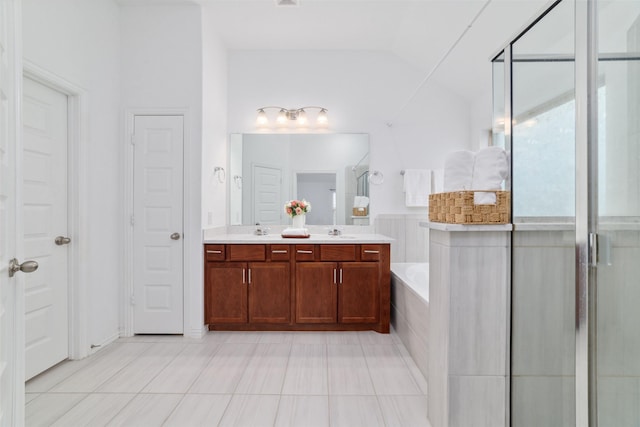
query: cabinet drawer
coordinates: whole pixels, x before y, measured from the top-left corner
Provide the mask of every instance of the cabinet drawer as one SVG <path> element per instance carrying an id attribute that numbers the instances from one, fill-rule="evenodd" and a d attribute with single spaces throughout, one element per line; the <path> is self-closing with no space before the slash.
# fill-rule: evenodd
<path id="1" fill-rule="evenodd" d="M 341 245 L 322 245 L 320 251 L 320 257 L 321 261 L 354 261 L 356 258 L 356 245 Z"/>
<path id="2" fill-rule="evenodd" d="M 262 261 L 266 260 L 266 250 L 265 245 L 239 244 L 234 244 L 232 245 L 228 245 L 227 249 L 229 253 L 229 261 Z"/>
<path id="3" fill-rule="evenodd" d="M 296 261 L 314 261 L 315 257 L 315 245 L 295 245 L 295 257 Z"/>
<path id="4" fill-rule="evenodd" d="M 225 245 L 205 245 L 205 259 L 208 261 L 224 261 L 225 257 Z"/>
<path id="5" fill-rule="evenodd" d="M 379 261 L 381 256 L 382 248 L 380 245 L 361 245 L 360 252 L 361 250 L 361 261 Z"/>
<path id="6" fill-rule="evenodd" d="M 269 245 L 269 251 L 271 260 L 278 261 L 288 261 L 290 258 L 290 245 Z"/>

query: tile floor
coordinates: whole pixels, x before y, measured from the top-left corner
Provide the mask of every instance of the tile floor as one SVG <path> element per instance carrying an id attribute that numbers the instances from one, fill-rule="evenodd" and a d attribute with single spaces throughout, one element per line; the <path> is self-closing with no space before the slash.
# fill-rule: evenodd
<path id="1" fill-rule="evenodd" d="M 347 427 L 402 426 L 415 427 L 430 426 L 427 418 L 426 381 L 395 333 L 386 335 L 373 332 L 210 332 L 201 340 L 172 336 L 139 336 L 121 339 L 85 360 L 64 362 L 26 383 L 26 422 L 27 426 L 230 426 L 343 426 Z"/>

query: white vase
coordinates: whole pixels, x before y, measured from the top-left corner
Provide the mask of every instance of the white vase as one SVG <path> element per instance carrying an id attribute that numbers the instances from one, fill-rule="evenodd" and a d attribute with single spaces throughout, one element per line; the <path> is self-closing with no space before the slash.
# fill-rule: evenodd
<path id="1" fill-rule="evenodd" d="M 305 226 L 306 215 L 304 214 L 299 214 L 301 215 L 296 215 L 292 217 L 292 228 L 304 228 Z"/>

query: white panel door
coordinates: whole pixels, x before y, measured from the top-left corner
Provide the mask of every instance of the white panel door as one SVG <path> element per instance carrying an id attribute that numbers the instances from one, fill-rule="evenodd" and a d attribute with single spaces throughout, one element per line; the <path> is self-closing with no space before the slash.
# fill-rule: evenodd
<path id="1" fill-rule="evenodd" d="M 10 260 L 20 255 L 17 238 L 18 234 L 21 230 L 21 217 L 19 211 L 17 185 L 20 171 L 17 167 L 21 142 L 17 126 L 19 113 L 18 84 L 17 76 L 21 73 L 18 68 L 15 35 L 18 31 L 14 13 L 19 4 L 12 0 L 0 0 L 0 426 L 16 426 L 24 424 L 24 389 L 23 366 L 24 351 L 23 338 L 24 327 L 22 291 L 19 287 L 23 278 L 22 273 L 18 273 L 12 278 L 9 274 Z"/>
<path id="2" fill-rule="evenodd" d="M 184 116 L 134 116 L 134 190 L 133 237 L 134 293 L 132 302 L 134 306 L 134 333 L 183 334 L 183 166 Z"/>
<path id="3" fill-rule="evenodd" d="M 285 201 L 282 200 L 282 170 L 278 167 L 258 165 L 253 165 L 253 169 L 252 174 L 254 183 L 252 187 L 254 204 L 254 222 L 262 224 L 280 224 Z"/>
<path id="4" fill-rule="evenodd" d="M 24 251 L 25 257 L 37 261 L 40 269 L 25 277 L 25 381 L 68 358 L 69 353 L 68 294 L 68 241 L 63 239 L 68 238 L 67 195 L 67 96 L 25 77 L 23 84 L 23 186 Z"/>

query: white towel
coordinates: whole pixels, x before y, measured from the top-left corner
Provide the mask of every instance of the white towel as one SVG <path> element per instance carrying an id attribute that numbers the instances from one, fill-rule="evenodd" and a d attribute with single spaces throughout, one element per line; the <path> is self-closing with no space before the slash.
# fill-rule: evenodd
<path id="1" fill-rule="evenodd" d="M 369 198 L 365 196 L 355 196 L 354 199 L 353 207 L 358 208 L 366 208 L 369 204 Z"/>
<path id="2" fill-rule="evenodd" d="M 305 237 L 309 236 L 309 232 L 307 228 L 293 228 L 289 227 L 291 228 L 286 228 L 282 231 L 281 235 L 284 237 Z"/>
<path id="3" fill-rule="evenodd" d="M 432 189 L 433 189 L 432 193 L 440 193 L 444 192 L 444 169 L 435 169 L 434 171 L 433 169 L 432 185 Z"/>
<path id="4" fill-rule="evenodd" d="M 428 206 L 429 195 L 431 191 L 431 170 L 422 170 L 410 169 L 405 171 L 404 176 L 404 181 L 405 203 L 407 207 L 424 207 Z"/>
<path id="5" fill-rule="evenodd" d="M 472 190 L 472 177 L 475 157 L 475 153 L 470 151 L 462 150 L 449 153 L 445 160 L 444 177 L 443 192 L 449 192 L 465 190 Z"/>
<path id="6" fill-rule="evenodd" d="M 476 190 L 500 190 L 502 187 L 502 182 L 507 178 L 509 171 L 509 167 L 506 153 L 502 148 L 493 146 L 482 149 L 476 154 L 472 177 L 471 189 Z M 474 194 L 474 204 L 496 204 L 496 197 L 494 193 L 486 193 L 478 192 Z"/>

